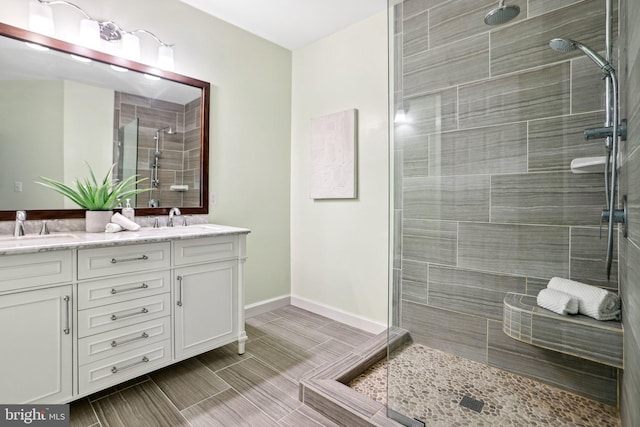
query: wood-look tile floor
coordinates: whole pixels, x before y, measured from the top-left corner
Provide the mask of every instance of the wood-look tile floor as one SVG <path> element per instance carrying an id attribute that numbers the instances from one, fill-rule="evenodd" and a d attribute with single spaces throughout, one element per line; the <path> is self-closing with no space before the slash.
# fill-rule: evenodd
<path id="1" fill-rule="evenodd" d="M 235 343 L 203 354 L 76 401 L 71 404 L 70 425 L 74 427 L 109 427 L 126 426 L 136 427 L 217 426 L 224 427 L 247 426 L 257 427 L 310 426 L 337 426 L 333 422 L 298 401 L 298 381 L 305 375 L 324 363 L 334 360 L 370 339 L 373 335 L 293 306 L 287 306 L 247 319 L 246 330 L 249 337 L 244 355 L 238 355 Z"/>

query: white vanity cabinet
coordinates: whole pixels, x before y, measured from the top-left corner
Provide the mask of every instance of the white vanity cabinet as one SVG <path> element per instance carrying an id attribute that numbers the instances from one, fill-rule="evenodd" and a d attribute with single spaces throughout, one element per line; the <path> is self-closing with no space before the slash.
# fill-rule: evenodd
<path id="1" fill-rule="evenodd" d="M 241 297 L 242 289 L 239 285 L 239 264 L 244 258 L 244 241 L 237 236 L 222 236 L 218 237 L 174 241 L 175 280 L 174 284 L 175 342 L 176 359 L 183 359 L 222 346 L 238 339 L 239 354 L 244 353 L 244 343 L 247 339 L 244 331 L 243 302 Z"/>
<path id="2" fill-rule="evenodd" d="M 34 403 L 38 402 L 61 403 L 72 400 L 72 347 L 73 343 L 72 332 L 72 250 L 37 253 L 25 255 L 5 255 L 0 258 L 0 377 L 0 403 Z"/>
<path id="3" fill-rule="evenodd" d="M 246 235 L 250 230 L 221 226 L 201 226 L 199 228 L 177 227 L 171 230 L 145 231 L 138 234 L 106 235 L 102 233 L 84 233 L 71 239 L 65 247 L 53 245 L 26 250 L 29 239 L 17 241 L 15 252 L 5 251 L 0 258 L 0 403 L 62 403 L 71 401 L 206 351 L 237 341 L 239 353 L 243 353 L 246 336 L 244 325 L 243 265 L 246 257 Z"/>

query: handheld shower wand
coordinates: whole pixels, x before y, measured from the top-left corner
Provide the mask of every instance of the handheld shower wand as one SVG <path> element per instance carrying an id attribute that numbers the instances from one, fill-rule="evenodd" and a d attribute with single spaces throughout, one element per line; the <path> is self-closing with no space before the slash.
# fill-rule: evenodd
<path id="1" fill-rule="evenodd" d="M 588 47 L 576 41 L 562 38 L 555 38 L 550 41 L 549 46 L 554 50 L 560 52 L 568 52 L 577 49 L 581 51 L 601 68 L 604 74 L 615 74 L 615 69 L 610 63 L 597 53 Z"/>
<path id="2" fill-rule="evenodd" d="M 607 127 L 604 134 L 600 128 L 598 136 L 607 136 L 607 160 L 605 164 L 606 169 L 610 166 L 610 171 L 605 170 L 605 194 L 607 201 L 607 208 L 601 213 L 601 220 L 608 220 L 608 232 L 606 262 L 607 279 L 610 277 L 613 253 L 613 241 L 614 227 L 616 222 L 626 223 L 626 209 L 616 210 L 617 165 L 618 155 L 618 138 L 620 133 L 619 126 L 618 81 L 615 69 L 611 64 L 596 52 L 588 47 L 576 41 L 562 38 L 555 38 L 550 41 L 549 46 L 554 50 L 561 52 L 567 52 L 578 49 L 600 67 L 607 82 Z M 585 133 L 587 139 L 592 137 L 588 129 Z"/>

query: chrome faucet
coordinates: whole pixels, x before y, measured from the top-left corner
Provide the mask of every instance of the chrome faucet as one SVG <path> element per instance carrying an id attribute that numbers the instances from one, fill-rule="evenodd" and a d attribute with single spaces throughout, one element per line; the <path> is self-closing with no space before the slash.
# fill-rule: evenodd
<path id="1" fill-rule="evenodd" d="M 49 229 L 47 223 L 47 221 L 43 221 L 41 229 L 39 233 L 41 235 L 48 235 L 50 234 Z"/>
<path id="2" fill-rule="evenodd" d="M 16 222 L 14 232 L 14 236 L 25 236 L 24 221 L 25 221 L 27 216 L 25 211 L 19 211 L 16 211 Z"/>
<path id="3" fill-rule="evenodd" d="M 174 207 L 170 209 L 169 213 L 169 217 L 167 225 L 169 227 L 173 227 L 174 225 L 174 215 L 181 215 L 181 212 L 179 208 L 175 207 Z"/>

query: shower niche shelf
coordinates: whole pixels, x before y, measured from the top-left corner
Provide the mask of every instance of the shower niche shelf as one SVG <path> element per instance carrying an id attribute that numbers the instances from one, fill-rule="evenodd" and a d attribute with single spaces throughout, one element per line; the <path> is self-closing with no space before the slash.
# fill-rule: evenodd
<path id="1" fill-rule="evenodd" d="M 575 174 L 598 173 L 605 173 L 606 156 L 598 156 L 596 157 L 591 157 L 577 158 L 572 160 L 570 166 L 571 172 Z"/>
<path id="2" fill-rule="evenodd" d="M 560 315 L 540 307 L 536 304 L 536 296 L 508 292 L 504 299 L 503 320 L 503 332 L 512 338 L 526 343 L 623 369 L 623 330 L 620 321 L 599 321 L 583 315 Z"/>

